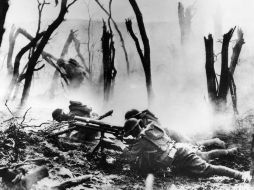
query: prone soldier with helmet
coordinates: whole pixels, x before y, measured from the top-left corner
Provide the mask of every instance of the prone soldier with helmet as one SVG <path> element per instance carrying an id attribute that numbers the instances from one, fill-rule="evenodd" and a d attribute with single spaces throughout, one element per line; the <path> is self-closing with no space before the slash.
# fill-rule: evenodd
<path id="1" fill-rule="evenodd" d="M 203 155 L 198 155 L 196 151 L 192 149 L 192 147 L 185 143 L 176 142 L 169 137 L 163 128 L 162 128 L 155 122 L 150 122 L 145 127 L 142 119 L 130 118 L 126 120 L 124 126 L 125 136 L 131 136 L 136 139 L 136 143 L 132 145 L 129 149 L 125 149 L 123 154 L 130 160 L 128 161 L 136 162 L 140 171 L 143 173 L 153 172 L 155 169 L 168 167 L 176 171 L 179 171 L 185 174 L 205 177 L 209 177 L 214 175 L 225 176 L 249 182 L 251 178 L 249 174 L 250 173 L 242 172 L 223 166 L 219 165 L 214 165 L 209 163 L 209 159 L 214 156 L 220 154 L 231 154 L 230 150 L 214 150 L 211 152 L 204 152 Z"/>
<path id="2" fill-rule="evenodd" d="M 160 125 L 157 117 L 148 110 L 141 112 L 137 110 L 131 110 L 131 112 L 127 112 L 125 115 L 126 120 L 123 128 L 105 125 L 109 130 L 113 129 L 112 134 L 124 134 L 124 137 L 132 136 L 135 140 L 133 144 L 123 150 L 123 156 L 127 158 L 131 162 L 135 162 L 137 165 L 139 170 L 144 174 L 155 170 L 159 168 L 169 168 L 173 170 L 183 172 L 187 174 L 205 177 L 213 176 L 214 175 L 225 176 L 246 181 L 250 181 L 251 178 L 249 173 L 239 171 L 220 165 L 214 165 L 209 163 L 210 159 L 223 155 L 234 154 L 238 149 L 226 149 L 214 150 L 207 152 L 198 152 L 188 143 L 177 142 L 171 138 L 165 130 Z M 60 120 L 57 113 L 62 111 L 61 110 L 57 110 L 52 114 L 55 119 Z M 69 114 L 62 114 L 63 119 L 64 118 Z M 88 130 L 90 128 L 84 128 L 84 130 Z M 118 133 L 121 129 L 123 132 Z"/>
<path id="3" fill-rule="evenodd" d="M 74 116 L 79 116 L 87 118 L 95 118 L 99 115 L 93 112 L 92 113 L 92 108 L 82 104 L 81 102 L 77 101 L 70 101 L 69 109 L 69 113 L 67 114 L 61 109 L 59 108 L 55 109 L 52 113 L 52 118 L 57 121 L 59 122 L 64 121 L 68 121 L 74 118 Z M 72 134 L 68 134 L 72 140 L 78 141 L 89 140 L 94 140 L 95 137 L 98 136 L 98 131 L 93 130 L 85 128 L 79 128 L 77 132 L 71 135 Z M 73 125 L 71 123 L 69 127 L 73 127 Z"/>

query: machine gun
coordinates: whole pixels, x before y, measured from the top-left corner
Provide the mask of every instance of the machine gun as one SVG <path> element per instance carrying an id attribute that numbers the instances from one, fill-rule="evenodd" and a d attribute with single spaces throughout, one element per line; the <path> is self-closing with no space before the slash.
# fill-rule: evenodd
<path id="1" fill-rule="evenodd" d="M 85 128 L 97 131 L 101 132 L 99 133 L 101 134 L 99 143 L 96 146 L 91 153 L 91 155 L 95 154 L 101 147 L 101 152 L 103 152 L 103 150 L 105 147 L 105 145 L 109 143 L 105 138 L 105 133 L 108 133 L 113 135 L 118 139 L 122 141 L 123 140 L 124 132 L 123 127 L 121 126 L 117 126 L 104 122 L 100 121 L 100 119 L 107 117 L 107 116 L 112 114 L 112 111 L 110 111 L 99 117 L 97 119 L 93 119 L 85 117 L 77 116 L 70 116 L 68 120 L 69 123 L 71 127 L 65 130 L 52 134 L 48 135 L 51 137 L 55 137 L 62 134 L 81 128 Z"/>

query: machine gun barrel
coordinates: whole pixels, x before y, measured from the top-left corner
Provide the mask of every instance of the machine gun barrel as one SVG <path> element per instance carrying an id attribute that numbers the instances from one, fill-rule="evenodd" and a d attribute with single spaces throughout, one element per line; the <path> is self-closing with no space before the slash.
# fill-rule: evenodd
<path id="1" fill-rule="evenodd" d="M 108 125 L 110 124 L 104 125 L 104 123 L 102 122 L 98 122 L 101 124 L 91 122 L 87 122 L 75 121 L 74 124 L 75 125 L 79 127 L 83 127 L 94 130 L 103 132 L 104 133 L 108 133 L 112 134 L 117 137 L 122 137 L 123 135 L 123 127 Z"/>
<path id="2" fill-rule="evenodd" d="M 100 120 L 91 119 L 86 117 L 75 116 L 74 119 L 74 121 L 79 121 L 84 123 L 93 124 L 106 127 L 109 128 L 113 128 L 118 129 L 120 130 L 124 128 L 121 126 L 114 126 L 108 123 L 100 121 Z"/>

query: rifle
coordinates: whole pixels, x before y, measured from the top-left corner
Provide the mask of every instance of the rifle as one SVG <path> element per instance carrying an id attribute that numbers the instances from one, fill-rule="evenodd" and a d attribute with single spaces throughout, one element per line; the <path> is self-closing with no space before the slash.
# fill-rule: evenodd
<path id="1" fill-rule="evenodd" d="M 105 114 L 101 116 L 100 116 L 96 119 L 87 118 L 87 117 L 76 116 L 72 116 L 69 118 L 69 122 L 71 126 L 74 126 L 60 132 L 49 135 L 50 137 L 54 137 L 71 131 L 76 130 L 82 127 L 83 128 L 91 129 L 97 131 L 99 131 L 101 134 L 99 143 L 96 146 L 91 153 L 91 155 L 95 154 L 101 147 L 101 152 L 103 152 L 103 150 L 109 142 L 105 139 L 105 133 L 108 133 L 113 135 L 118 139 L 122 141 L 123 140 L 124 132 L 123 127 L 114 125 L 104 122 L 100 121 L 100 119 L 102 119 L 112 114 L 112 111 L 110 111 Z"/>

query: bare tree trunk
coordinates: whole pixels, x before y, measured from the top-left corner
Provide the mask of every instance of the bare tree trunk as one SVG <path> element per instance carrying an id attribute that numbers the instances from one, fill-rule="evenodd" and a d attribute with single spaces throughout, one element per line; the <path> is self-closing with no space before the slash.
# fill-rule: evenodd
<path id="1" fill-rule="evenodd" d="M 127 74 L 129 74 L 130 70 L 130 65 L 127 52 L 124 39 L 123 38 L 122 34 L 116 23 L 112 17 L 109 15 L 111 15 L 102 5 L 99 1 L 100 0 L 95 0 L 95 1 L 101 8 L 110 18 L 110 19 L 112 22 L 119 36 L 121 44 L 122 44 L 123 51 L 124 53 L 127 66 Z"/>
<path id="2" fill-rule="evenodd" d="M 112 40 L 113 35 L 109 30 L 108 32 L 106 25 L 104 21 L 103 22 L 103 29 L 102 42 L 103 60 L 103 67 L 104 85 L 104 100 L 105 102 L 109 101 L 112 93 L 112 88 L 114 84 L 114 80 L 117 72 L 114 66 L 115 51 L 113 39 Z"/>
<path id="3" fill-rule="evenodd" d="M 15 28 L 13 24 L 9 35 L 9 49 L 7 57 L 7 70 L 9 75 L 11 75 L 13 71 L 12 60 L 13 53 L 16 39 L 17 35 L 17 32 L 15 32 Z"/>
<path id="4" fill-rule="evenodd" d="M 222 103 L 222 106 L 226 104 L 226 99 L 229 85 L 230 75 L 229 77 L 228 59 L 228 51 L 229 43 L 231 39 L 234 32 L 235 28 L 232 28 L 228 33 L 224 34 L 223 39 L 222 48 L 221 69 L 220 82 L 218 94 L 218 100 L 221 105 Z"/>
<path id="5" fill-rule="evenodd" d="M 0 46 L 1 48 L 2 38 L 5 31 L 4 26 L 7 10 L 8 12 L 9 5 L 8 0 L 1 0 L 0 3 Z"/>
<path id="6" fill-rule="evenodd" d="M 237 115 L 238 114 L 237 105 L 237 100 L 236 87 L 233 76 L 236 66 L 238 62 L 240 53 L 242 48 L 242 45 L 245 43 L 243 37 L 243 33 L 241 29 L 238 29 L 237 32 L 238 37 L 235 46 L 233 48 L 233 52 L 231 57 L 231 61 L 229 69 L 230 82 L 229 87 L 231 95 L 233 106 L 234 111 Z"/>
<path id="7" fill-rule="evenodd" d="M 143 44 L 144 48 L 144 53 L 142 52 L 138 39 L 135 35 L 132 28 L 132 24 L 131 20 L 126 20 L 126 25 L 127 29 L 134 41 L 142 63 L 145 74 L 147 91 L 148 97 L 148 101 L 149 105 L 151 104 L 152 100 L 153 93 L 152 86 L 151 69 L 150 50 L 149 40 L 147 36 L 143 20 L 142 13 L 141 13 L 137 4 L 135 0 L 129 0 L 130 3 L 133 9 L 136 16 L 136 19 L 138 24 L 139 30 Z"/>
<path id="8" fill-rule="evenodd" d="M 13 72 L 12 60 L 14 48 L 15 46 L 16 40 L 19 34 L 22 34 L 23 35 L 30 40 L 30 41 L 34 39 L 28 32 L 21 28 L 17 28 L 19 29 L 15 30 L 14 24 L 11 29 L 11 31 L 9 37 L 9 47 L 7 59 L 7 68 L 8 74 L 12 74 Z"/>
<path id="9" fill-rule="evenodd" d="M 59 14 L 55 21 L 51 24 L 45 32 L 35 51 L 31 56 L 30 60 L 29 60 L 27 65 L 28 65 L 25 75 L 25 82 L 21 100 L 21 106 L 24 105 L 25 102 L 29 94 L 32 79 L 34 70 L 38 60 L 44 48 L 48 42 L 49 39 L 52 34 L 59 25 L 63 22 L 65 14 L 68 12 L 68 8 L 74 3 L 77 1 L 75 0 L 73 0 L 68 6 L 67 3 L 68 0 L 62 0 L 61 5 L 60 13 Z"/>
<path id="10" fill-rule="evenodd" d="M 238 37 L 235 45 L 233 48 L 233 53 L 231 57 L 231 61 L 230 65 L 229 70 L 232 75 L 234 74 L 235 68 L 238 62 L 240 53 L 242 48 L 242 46 L 245 42 L 244 43 L 243 33 L 241 29 L 238 29 L 237 32 Z"/>
<path id="11" fill-rule="evenodd" d="M 9 38 L 9 50 L 7 60 L 7 67 L 9 71 L 13 76 L 6 95 L 5 94 L 5 98 L 7 101 L 10 97 L 12 93 L 15 86 L 16 86 L 16 89 L 13 95 L 13 100 L 17 96 L 15 96 L 18 91 L 18 83 L 19 83 L 25 78 L 25 74 L 24 73 L 27 67 L 26 65 L 21 73 L 19 71 L 19 67 L 22 56 L 33 47 L 35 47 L 37 43 L 41 36 L 41 34 L 40 34 L 35 38 L 22 28 L 18 28 L 15 32 L 15 29 L 13 25 Z M 13 52 L 16 40 L 19 34 L 21 34 L 31 41 L 31 42 L 21 49 L 19 53 L 16 56 L 14 63 L 14 69 L 12 65 L 12 60 Z M 52 55 L 48 53 L 43 51 L 42 54 L 42 58 L 52 66 L 56 69 L 56 74 L 60 73 L 65 82 L 68 84 L 68 82 L 57 66 L 57 65 L 53 63 L 52 59 L 56 61 L 59 59 L 57 58 Z"/>
<path id="12" fill-rule="evenodd" d="M 210 101 L 215 103 L 216 101 L 217 94 L 216 87 L 216 81 L 217 81 L 215 72 L 214 67 L 214 60 L 213 43 L 213 38 L 211 34 L 209 34 L 207 39 L 204 37 L 205 44 L 206 56 L 206 65 L 205 65 L 207 81 L 208 94 Z"/>
<path id="13" fill-rule="evenodd" d="M 72 30 L 71 30 L 66 40 L 63 48 L 60 56 L 60 59 L 64 59 L 65 56 L 68 52 L 69 47 L 72 41 Z"/>
<path id="14" fill-rule="evenodd" d="M 205 42 L 206 54 L 206 71 L 208 91 L 209 98 L 213 105 L 215 105 L 216 111 L 224 110 L 226 103 L 227 98 L 228 90 L 230 90 L 232 101 L 233 109 L 236 114 L 238 114 L 237 105 L 237 100 L 236 87 L 233 76 L 236 65 L 238 62 L 239 57 L 242 46 L 244 43 L 243 34 L 241 30 L 238 30 L 238 38 L 236 43 L 233 49 L 233 53 L 231 59 L 230 67 L 228 67 L 228 51 L 229 43 L 232 37 L 235 28 L 232 28 L 228 33 L 224 34 L 223 38 L 222 51 L 222 61 L 221 66 L 220 83 L 218 84 L 214 68 L 213 47 L 213 41 L 211 33 L 208 38 L 204 38 Z"/>
<path id="15" fill-rule="evenodd" d="M 43 33 L 39 34 L 41 35 L 36 35 L 38 36 L 29 42 L 31 43 L 29 43 L 19 51 L 15 59 L 14 65 L 13 74 L 11 82 L 9 86 L 8 92 L 6 98 L 6 100 L 8 100 L 12 92 L 14 87 L 16 86 L 18 82 L 19 72 L 20 61 L 24 54 L 28 51 L 33 47 L 34 47 L 40 38 L 42 37 Z"/>
<path id="16" fill-rule="evenodd" d="M 88 66 L 90 75 L 89 77 L 91 81 L 92 77 L 92 70 L 91 55 L 91 51 L 90 47 L 91 43 L 90 45 L 91 37 L 91 20 L 92 22 L 90 15 L 89 16 L 89 21 L 87 31 L 87 43 L 88 59 Z"/>

